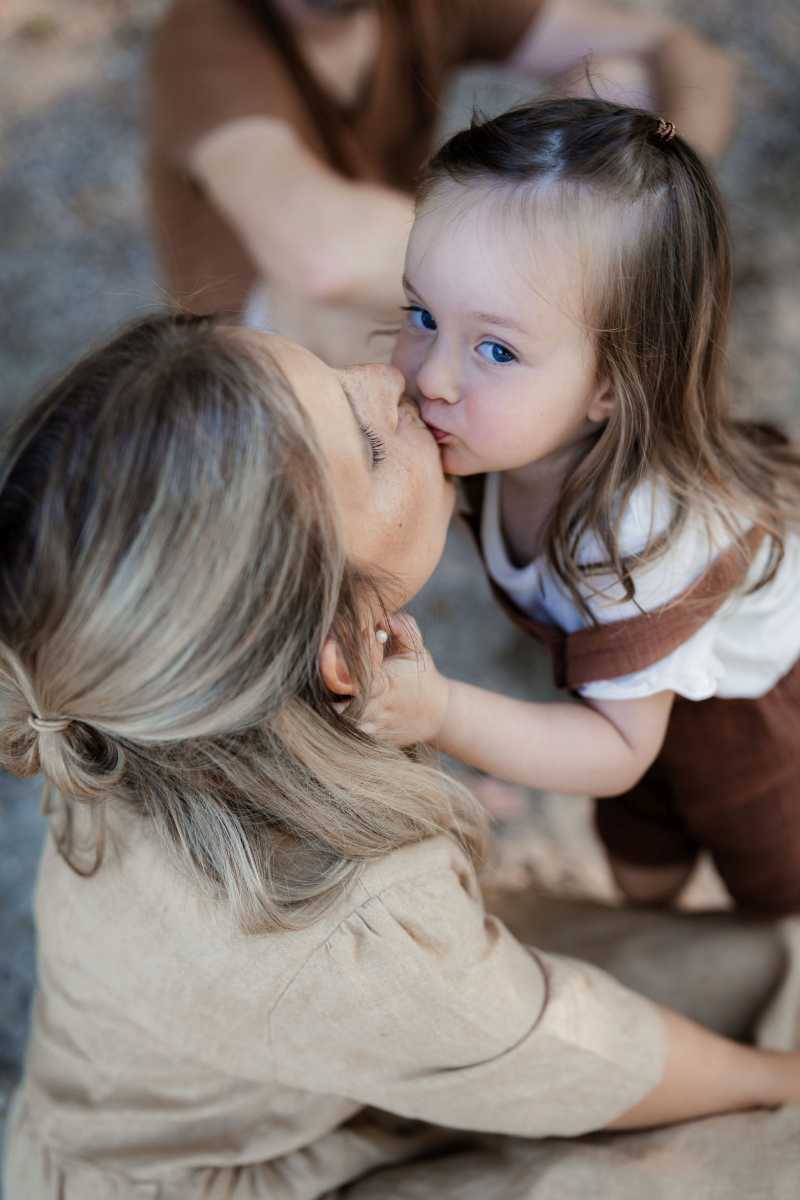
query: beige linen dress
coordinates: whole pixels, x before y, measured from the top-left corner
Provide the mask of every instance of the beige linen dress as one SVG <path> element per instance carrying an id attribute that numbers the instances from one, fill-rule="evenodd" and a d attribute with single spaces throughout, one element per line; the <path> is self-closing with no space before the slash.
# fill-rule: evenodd
<path id="1" fill-rule="evenodd" d="M 412 1156 L 438 1134 L 411 1122 L 520 1136 L 568 1135 L 596 1128 L 636 1102 L 661 1076 L 663 1048 L 660 1021 L 652 1006 L 589 966 L 526 950 L 498 920 L 485 914 L 474 872 L 460 851 L 444 838 L 409 847 L 368 868 L 359 883 L 320 922 L 302 932 L 242 935 L 225 906 L 210 900 L 179 874 L 137 822 L 117 820 L 112 850 L 94 878 L 80 878 L 61 860 L 51 840 L 45 848 L 37 897 L 40 978 L 24 1084 L 15 1105 L 8 1155 L 9 1200 L 127 1197 L 276 1196 L 308 1200 L 383 1164 Z M 374 1107 L 408 1120 L 401 1122 L 364 1111 Z"/>
<path id="2" fill-rule="evenodd" d="M 591 1195 L 645 1196 L 724 1196 L 738 1193 L 701 1191 L 697 1181 L 711 1178 L 707 1139 L 694 1146 L 692 1133 L 709 1122 L 662 1134 L 565 1140 L 603 1125 L 650 1090 L 662 1074 L 663 1027 L 652 1005 L 589 964 L 524 947 L 495 916 L 486 914 L 473 869 L 456 847 L 444 838 L 408 847 L 367 868 L 358 884 L 322 919 L 305 931 L 243 936 L 224 904 L 211 900 L 180 874 L 138 821 L 116 815 L 108 858 L 93 878 L 79 878 L 47 843 L 38 886 L 39 982 L 24 1080 L 13 1105 L 6 1159 L 5 1200 L 310 1200 L 314 1197 L 534 1197 L 539 1200 Z M 727 1119 L 761 1123 L 766 1145 L 786 1162 L 800 1132 L 794 1113 Z M 654 1164 L 668 1164 L 669 1192 L 641 1190 Z M 777 959 L 759 967 L 756 942 L 747 950 L 754 971 L 775 975 Z M 607 1192 L 588 1187 L 596 1171 L 609 1171 Z M 800 1170 L 796 1151 L 790 1179 Z"/>

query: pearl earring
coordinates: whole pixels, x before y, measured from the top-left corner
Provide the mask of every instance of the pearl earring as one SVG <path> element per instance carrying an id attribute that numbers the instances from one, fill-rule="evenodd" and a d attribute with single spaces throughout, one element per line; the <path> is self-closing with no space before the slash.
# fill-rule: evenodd
<path id="1" fill-rule="evenodd" d="M 385 646 L 389 641 L 390 635 L 384 628 L 378 628 L 375 633 L 376 639 L 380 644 Z"/>

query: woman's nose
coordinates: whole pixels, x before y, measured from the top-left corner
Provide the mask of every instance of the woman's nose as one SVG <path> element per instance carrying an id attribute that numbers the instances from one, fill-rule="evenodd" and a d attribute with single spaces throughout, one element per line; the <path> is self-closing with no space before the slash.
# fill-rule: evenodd
<path id="1" fill-rule="evenodd" d="M 405 393 L 406 387 L 403 374 L 394 366 L 379 364 L 371 364 L 353 368 L 349 371 L 351 387 L 363 396 L 366 408 L 373 411 L 377 407 L 389 428 L 394 430 L 398 422 L 400 401 Z"/>
<path id="2" fill-rule="evenodd" d="M 450 404 L 456 403 L 458 399 L 458 390 L 456 374 L 441 347 L 437 345 L 432 347 L 419 367 L 416 378 L 416 388 L 421 397 L 431 401 L 438 400 Z"/>

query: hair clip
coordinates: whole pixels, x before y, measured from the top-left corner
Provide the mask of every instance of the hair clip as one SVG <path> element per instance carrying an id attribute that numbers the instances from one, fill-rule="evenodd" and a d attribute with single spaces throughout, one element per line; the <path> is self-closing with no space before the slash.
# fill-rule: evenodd
<path id="1" fill-rule="evenodd" d="M 28 718 L 28 722 L 31 728 L 38 733 L 60 733 L 65 731 L 72 723 L 70 719 L 57 717 L 47 718 L 43 718 L 31 712 Z"/>
<path id="2" fill-rule="evenodd" d="M 673 122 L 659 117 L 656 131 L 656 135 L 663 140 L 667 142 L 671 141 L 674 137 L 676 133 L 676 128 Z"/>

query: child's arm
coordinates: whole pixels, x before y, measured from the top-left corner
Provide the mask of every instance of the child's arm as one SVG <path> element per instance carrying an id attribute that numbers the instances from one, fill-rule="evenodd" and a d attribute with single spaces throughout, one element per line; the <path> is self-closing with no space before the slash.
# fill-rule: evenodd
<path id="1" fill-rule="evenodd" d="M 550 0 L 514 53 L 513 65 L 540 78 L 561 77 L 561 94 L 595 95 L 648 108 L 676 122 L 680 133 L 701 153 L 717 159 L 725 148 L 734 129 L 736 65 L 729 55 L 693 29 L 658 12 L 623 9 L 601 0 Z"/>
<path id="2" fill-rule="evenodd" d="M 664 738 L 674 694 L 666 692 L 640 700 L 591 702 L 575 705 L 519 701 L 440 675 L 410 618 L 402 617 L 391 623 L 396 650 L 384 663 L 382 681 L 369 700 L 361 725 L 366 731 L 402 746 L 425 740 L 456 759 L 509 782 L 555 791 L 596 796 L 615 795 L 631 788 L 657 756 Z"/>
<path id="3" fill-rule="evenodd" d="M 663 742 L 674 695 L 669 691 L 639 700 L 572 704 L 523 702 L 456 681 L 444 680 L 448 695 L 442 723 L 429 739 L 442 751 L 467 764 L 514 784 L 581 795 L 612 796 L 627 791 L 640 779 L 657 755 Z"/>

